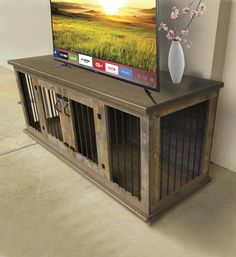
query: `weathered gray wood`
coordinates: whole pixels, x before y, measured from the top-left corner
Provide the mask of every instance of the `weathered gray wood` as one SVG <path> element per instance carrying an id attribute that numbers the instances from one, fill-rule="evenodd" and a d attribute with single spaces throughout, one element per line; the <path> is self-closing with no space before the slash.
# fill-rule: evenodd
<path id="1" fill-rule="evenodd" d="M 43 100 L 42 93 L 39 86 L 38 87 L 38 82 L 36 78 L 32 77 L 33 89 L 36 101 L 37 108 L 39 116 L 41 131 L 43 135 L 44 133 L 45 137 L 48 133 L 46 118 L 45 111 L 43 105 Z"/>
<path id="2" fill-rule="evenodd" d="M 160 199 L 160 192 L 161 188 L 160 187 L 161 183 L 160 162 L 160 150 L 161 152 L 160 145 L 160 118 L 158 119 L 152 119 L 150 120 L 149 131 L 149 143 L 150 147 L 149 154 L 149 166 L 150 194 L 150 211 L 151 213 L 155 211 L 157 209 L 158 203 Z"/>
<path id="3" fill-rule="evenodd" d="M 87 70 L 75 67 L 70 68 L 66 67 L 55 68 L 56 63 L 53 59 L 53 56 L 42 56 L 40 57 L 29 58 L 9 61 L 10 64 L 14 65 L 16 69 L 19 69 L 30 74 L 34 74 L 38 77 L 47 81 L 63 85 L 64 88 L 73 89 L 101 100 L 105 103 L 111 103 L 121 105 L 126 108 L 127 111 L 130 110 L 145 116 L 147 113 L 151 114 L 156 112 L 159 108 L 161 106 L 172 104 L 188 99 L 191 96 L 197 96 L 209 90 L 216 90 L 223 87 L 223 83 L 209 80 L 192 77 L 184 76 L 181 84 L 177 87 L 172 84 L 169 74 L 165 72 L 160 73 L 161 93 L 152 92 L 152 97 L 156 103 L 145 93 L 143 89 L 137 86 L 92 72 Z"/>
<path id="4" fill-rule="evenodd" d="M 148 116 L 146 119 L 142 118 L 141 121 L 141 171 L 141 201 L 142 203 L 148 211 L 149 213 L 150 209 L 150 181 L 149 177 L 150 165 L 150 140 L 149 142 L 150 136 L 149 126 L 150 127 L 149 121 L 150 123 Z"/>
<path id="5" fill-rule="evenodd" d="M 18 89 L 20 97 L 21 103 L 22 103 L 22 107 L 24 115 L 25 121 L 27 125 L 29 124 L 29 120 L 27 112 L 26 107 L 25 99 L 23 94 L 21 81 L 19 72 L 18 71 L 14 69 L 15 76 L 16 80 L 16 82 Z"/>
<path id="6" fill-rule="evenodd" d="M 217 106 L 218 99 L 218 95 L 216 95 L 209 100 L 208 106 L 207 119 L 205 133 L 205 137 L 204 141 L 202 154 L 201 169 L 201 173 L 204 174 L 209 174 L 209 164 L 211 153 L 212 144 L 214 131 L 215 122 Z"/>
<path id="7" fill-rule="evenodd" d="M 162 93 L 152 92 L 152 99 L 146 94 L 142 88 L 117 80 L 78 68 L 54 67 L 55 63 L 51 56 L 40 57 L 11 61 L 16 70 L 16 76 L 27 125 L 26 133 L 67 163 L 87 177 L 140 217 L 147 221 L 190 193 L 203 184 L 209 181 L 208 170 L 214 127 L 218 91 L 224 84 L 218 82 L 185 76 L 181 85 L 177 87 L 173 86 L 167 73 L 161 73 Z M 178 111 L 209 100 L 205 139 L 203 148 L 201 168 L 202 174 L 189 183 L 182 186 L 169 194 L 166 198 L 160 199 L 161 181 L 160 157 L 161 153 L 160 144 L 161 139 L 160 128 L 161 117 Z M 141 122 L 141 175 L 141 200 L 135 197 L 124 189 L 111 181 L 109 153 L 109 139 L 107 121 L 107 105 L 139 117 Z M 93 108 L 98 156 L 98 165 L 75 151 L 76 145 L 73 115 L 72 100 Z M 47 123 L 46 118 L 40 86 L 59 94 L 68 98 L 68 102 L 60 98 L 61 114 L 60 112 L 60 121 L 62 128 L 63 142 L 47 133 Z M 41 133 L 28 125 L 27 114 L 18 71 L 26 72 L 31 75 L 38 87 L 33 90 L 37 94 L 36 101 L 39 112 L 41 128 L 46 127 Z M 98 116 L 100 113 L 101 120 Z"/>
<path id="8" fill-rule="evenodd" d="M 70 115 L 70 117 L 67 117 L 68 121 L 68 129 L 69 139 L 69 143 L 68 143 L 72 148 L 76 149 L 76 139 L 74 123 L 73 119 L 74 115 L 72 106 L 72 102 L 73 101 L 69 100 L 68 112 Z"/>
<path id="9" fill-rule="evenodd" d="M 94 101 L 93 105 L 94 115 L 94 119 L 96 134 L 97 147 L 98 155 L 98 161 L 100 174 L 104 176 L 109 182 L 110 180 L 110 172 L 109 149 L 108 139 L 107 118 L 107 114 L 105 105 L 101 103 Z M 98 118 L 98 115 L 100 115 L 101 119 Z"/>
<path id="10" fill-rule="evenodd" d="M 215 90 L 211 90 L 204 92 L 200 95 L 189 96 L 187 99 L 176 101 L 178 102 L 171 102 L 167 105 L 158 106 L 160 107 L 154 112 L 153 112 L 152 116 L 157 118 L 160 117 L 165 116 L 172 113 L 188 108 L 192 106 L 206 101 L 212 98 L 213 97 L 217 96 L 218 92 Z"/>
<path id="11" fill-rule="evenodd" d="M 75 101 L 87 106 L 93 108 L 93 99 L 75 90 L 71 90 L 63 89 L 63 95 L 68 98 Z"/>
<path id="12" fill-rule="evenodd" d="M 61 112 L 59 112 L 60 121 L 61 125 L 63 138 L 63 142 L 71 146 L 71 136 L 73 137 L 70 132 L 71 132 L 71 113 L 69 100 L 67 101 L 62 100 L 64 99 L 59 99 L 61 107 Z M 66 111 L 66 115 L 65 113 Z"/>

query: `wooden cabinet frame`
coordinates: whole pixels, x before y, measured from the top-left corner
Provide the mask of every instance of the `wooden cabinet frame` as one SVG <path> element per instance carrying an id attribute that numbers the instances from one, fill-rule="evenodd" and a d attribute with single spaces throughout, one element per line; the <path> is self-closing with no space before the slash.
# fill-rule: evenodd
<path id="1" fill-rule="evenodd" d="M 110 81 L 118 87 L 125 88 L 125 83 L 86 71 L 79 69 L 81 77 L 69 81 L 68 76 L 72 71 L 64 70 L 56 76 L 54 70 L 50 69 L 45 73 L 46 65 L 41 65 L 39 61 L 53 63 L 49 56 L 9 62 L 14 65 L 17 82 L 27 127 L 24 132 L 81 173 L 133 212 L 146 221 L 150 221 L 155 216 L 202 185 L 209 181 L 209 164 L 216 112 L 218 93 L 223 84 L 218 82 L 186 78 L 185 86 L 186 90 L 174 96 L 170 89 L 170 83 L 166 76 L 162 83 L 166 83 L 168 90 L 162 94 L 153 93 L 153 98 L 157 103 L 152 102 L 144 92 L 140 94 L 142 90 L 130 85 L 129 94 L 134 96 L 132 101 L 125 100 L 124 96 L 118 91 L 105 93 L 98 90 L 102 84 L 108 89 Z M 201 158 L 200 175 L 172 192 L 165 199 L 161 197 L 162 188 L 161 155 L 163 150 L 161 146 L 162 135 L 161 130 L 162 118 L 197 105 L 207 102 L 207 109 Z M 140 125 L 140 199 L 136 197 L 112 180 L 110 152 L 108 113 L 109 106 L 115 109 L 138 118 Z M 76 102 L 85 106 L 92 108 L 96 135 L 97 163 L 93 162 L 76 151 L 75 116 L 73 109 L 72 102 Z M 61 97 L 56 99 L 60 108 L 59 117 L 62 134 L 62 141 L 49 134 L 42 92 L 42 88 L 50 90 Z M 41 131 L 37 131 L 30 126 L 25 99 L 22 89 L 22 77 L 27 73 L 32 79 L 39 115 Z M 91 81 L 87 88 L 81 85 L 82 81 L 82 73 L 87 75 Z M 200 91 L 191 86 L 194 85 L 203 85 Z"/>

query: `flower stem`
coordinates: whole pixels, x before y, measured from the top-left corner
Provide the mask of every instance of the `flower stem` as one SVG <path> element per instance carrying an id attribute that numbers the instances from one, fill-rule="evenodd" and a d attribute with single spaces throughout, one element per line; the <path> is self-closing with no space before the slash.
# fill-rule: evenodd
<path id="1" fill-rule="evenodd" d="M 190 27 L 192 23 L 195 18 L 195 16 L 193 16 L 190 21 L 187 25 L 184 30 L 186 30 Z M 197 11 L 202 1 L 203 0 L 200 0 L 198 4 L 196 9 L 195 10 Z"/>

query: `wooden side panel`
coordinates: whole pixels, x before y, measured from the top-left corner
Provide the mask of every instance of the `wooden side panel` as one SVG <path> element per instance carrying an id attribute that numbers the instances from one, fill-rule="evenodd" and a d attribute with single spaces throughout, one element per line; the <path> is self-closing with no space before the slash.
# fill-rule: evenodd
<path id="1" fill-rule="evenodd" d="M 150 203 L 149 202 L 150 196 L 149 194 L 150 190 L 150 186 L 149 182 L 150 180 L 149 176 L 150 164 L 150 153 L 149 151 L 150 147 L 150 143 L 149 139 L 150 135 L 149 126 L 149 119 L 147 118 L 145 119 L 141 119 L 141 201 L 144 206 L 147 210 L 149 212 Z"/>
<path id="2" fill-rule="evenodd" d="M 19 72 L 16 70 L 14 70 L 16 80 L 19 93 L 21 102 L 22 103 L 22 107 L 23 111 L 26 124 L 28 127 L 29 121 L 26 108 L 26 104 L 22 89 L 21 80 Z"/>
<path id="3" fill-rule="evenodd" d="M 153 119 L 150 121 L 149 134 L 149 138 L 150 144 L 149 148 L 150 150 L 149 155 L 150 155 L 149 160 L 150 176 L 149 174 L 150 186 L 150 210 L 151 214 L 156 209 L 158 205 L 158 201 L 160 200 L 161 180 L 160 165 L 160 119 Z"/>
<path id="4" fill-rule="evenodd" d="M 204 142 L 202 155 L 201 170 L 201 174 L 205 174 L 209 175 L 209 164 L 211 152 L 213 136 L 214 131 L 216 114 L 218 98 L 218 93 L 217 95 L 213 97 L 209 100 L 208 107 L 207 119 L 206 123 L 205 136 Z"/>
<path id="5" fill-rule="evenodd" d="M 153 115 L 155 117 L 160 117 L 176 112 L 187 108 L 200 103 L 203 102 L 204 102 L 212 98 L 217 96 L 217 92 L 214 90 L 215 91 L 206 92 L 200 95 L 196 96 L 189 96 L 189 98 L 178 102 L 179 103 L 169 103 L 169 105 L 165 106 L 161 106 L 157 109 Z"/>
<path id="6" fill-rule="evenodd" d="M 110 181 L 110 171 L 109 150 L 108 137 L 107 120 L 107 116 L 106 107 L 104 104 L 94 101 L 93 106 L 94 114 L 94 118 L 96 134 L 98 157 L 99 173 L 105 177 Z"/>

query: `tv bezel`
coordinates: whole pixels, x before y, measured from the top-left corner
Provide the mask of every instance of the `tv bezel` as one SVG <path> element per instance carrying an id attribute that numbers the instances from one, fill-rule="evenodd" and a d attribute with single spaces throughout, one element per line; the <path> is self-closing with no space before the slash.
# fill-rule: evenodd
<path id="1" fill-rule="evenodd" d="M 84 69 L 94 73 L 98 74 L 122 81 L 127 83 L 133 85 L 149 90 L 157 92 L 160 92 L 161 88 L 160 81 L 160 40 L 158 36 L 159 26 L 160 25 L 159 20 L 159 0 L 156 0 L 156 59 L 157 63 L 156 78 L 157 87 L 155 88 L 148 86 L 132 81 L 107 73 L 100 72 L 92 68 L 87 67 L 80 64 L 76 64 L 72 62 L 63 60 L 62 58 L 58 58 L 54 56 L 54 53 L 55 49 L 59 49 L 57 46 L 56 48 L 54 42 L 53 29 L 53 25 L 52 4 L 52 0 L 49 0 L 50 4 L 51 24 L 52 37 L 53 53 L 54 60 L 67 65 L 75 67 Z M 126 65 L 113 62 L 114 64 L 126 66 L 134 69 L 134 67 Z M 103 61 L 111 62 L 112 61 L 102 59 L 92 56 L 90 57 L 95 58 L 102 60 Z M 66 49 L 61 49 L 68 52 L 73 52 Z M 84 53 L 77 53 L 78 55 Z M 145 71 L 145 70 L 140 69 L 140 70 Z"/>

